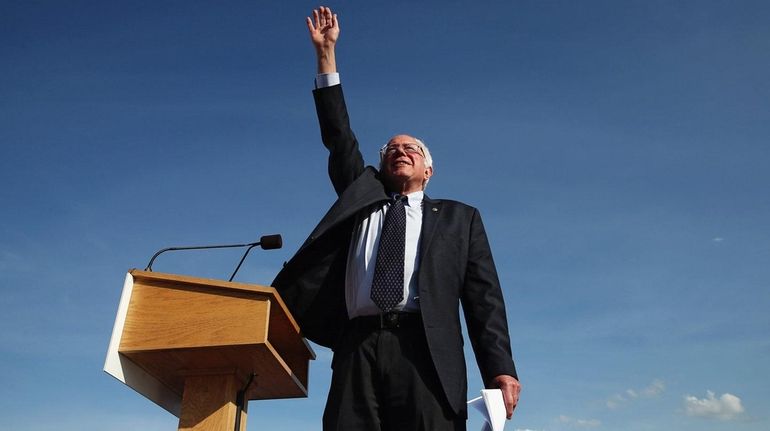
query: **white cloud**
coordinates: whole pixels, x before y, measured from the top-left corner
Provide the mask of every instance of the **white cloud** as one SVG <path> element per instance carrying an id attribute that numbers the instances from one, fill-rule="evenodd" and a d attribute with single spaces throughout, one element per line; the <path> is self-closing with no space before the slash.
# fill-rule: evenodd
<path id="1" fill-rule="evenodd" d="M 612 395 L 606 402 L 606 406 L 611 409 L 617 408 L 624 404 L 629 402 L 634 399 L 641 398 L 652 398 L 656 397 L 665 391 L 665 383 L 659 379 L 654 379 L 647 387 L 640 389 L 627 389 L 624 393 Z"/>
<path id="2" fill-rule="evenodd" d="M 619 394 L 616 394 L 612 396 L 606 401 L 606 406 L 611 409 L 613 409 L 617 408 L 622 404 L 626 402 L 627 400 L 624 396 Z"/>
<path id="3" fill-rule="evenodd" d="M 663 381 L 659 379 L 655 379 L 652 383 L 641 391 L 642 396 L 650 398 L 651 397 L 655 397 L 661 394 L 665 389 L 665 385 Z"/>
<path id="4" fill-rule="evenodd" d="M 564 415 L 559 415 L 559 422 L 569 425 L 573 425 L 578 427 L 587 428 L 593 428 L 597 427 L 601 425 L 601 421 L 597 419 L 584 419 L 574 418 Z"/>
<path id="5" fill-rule="evenodd" d="M 722 394 L 719 398 L 716 398 L 715 393 L 711 391 L 707 391 L 707 398 L 701 399 L 694 396 L 688 395 L 684 397 L 685 408 L 687 415 L 702 417 L 712 419 L 729 420 L 735 418 L 745 411 L 741 403 L 741 399 L 734 395 L 727 393 Z"/>

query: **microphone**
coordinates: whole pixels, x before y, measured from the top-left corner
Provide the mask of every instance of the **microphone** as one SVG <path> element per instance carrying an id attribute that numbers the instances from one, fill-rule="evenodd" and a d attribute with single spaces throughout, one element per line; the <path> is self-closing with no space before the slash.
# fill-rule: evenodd
<path id="1" fill-rule="evenodd" d="M 263 250 L 267 250 L 276 249 L 280 249 L 282 246 L 282 238 L 280 234 L 275 234 L 271 235 L 261 236 L 259 244 Z"/>
<path id="2" fill-rule="evenodd" d="M 258 246 L 265 250 L 278 249 L 282 247 L 282 238 L 280 234 L 262 236 L 258 242 L 242 244 L 215 245 L 203 246 L 193 246 L 171 247 L 165 248 L 160 250 L 153 255 L 144 271 L 152 271 L 152 266 L 156 258 L 161 254 L 167 251 L 190 250 L 212 249 L 227 248 L 233 248 L 248 247 L 228 281 L 232 281 L 251 249 Z"/>

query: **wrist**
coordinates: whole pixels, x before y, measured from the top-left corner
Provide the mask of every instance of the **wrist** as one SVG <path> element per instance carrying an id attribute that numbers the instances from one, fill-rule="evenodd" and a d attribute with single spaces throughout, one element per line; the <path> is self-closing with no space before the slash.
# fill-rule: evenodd
<path id="1" fill-rule="evenodd" d="M 335 51 L 335 43 L 327 44 L 329 43 L 324 43 L 319 45 L 315 46 L 316 53 L 318 57 L 334 57 Z"/>
<path id="2" fill-rule="evenodd" d="M 337 72 L 336 64 L 336 60 L 334 50 L 319 50 L 317 57 L 317 64 L 318 68 L 317 72 L 320 74 L 325 73 L 333 73 Z"/>

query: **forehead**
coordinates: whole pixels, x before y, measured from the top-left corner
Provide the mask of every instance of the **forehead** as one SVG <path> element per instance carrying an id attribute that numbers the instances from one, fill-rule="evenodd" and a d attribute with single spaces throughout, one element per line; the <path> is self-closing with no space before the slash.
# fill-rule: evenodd
<path id="1" fill-rule="evenodd" d="M 408 143 L 412 144 L 416 143 L 416 138 L 413 137 L 408 135 L 397 135 L 393 137 L 388 141 L 387 145 L 396 144 L 408 144 Z"/>

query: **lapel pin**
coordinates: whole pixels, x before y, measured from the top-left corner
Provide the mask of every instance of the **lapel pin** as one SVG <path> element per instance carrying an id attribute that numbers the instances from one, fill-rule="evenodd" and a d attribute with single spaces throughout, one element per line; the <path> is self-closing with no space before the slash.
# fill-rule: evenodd
<path id="1" fill-rule="evenodd" d="M 438 210 L 438 208 L 434 207 L 432 207 L 432 211 L 435 212 L 439 211 Z"/>

